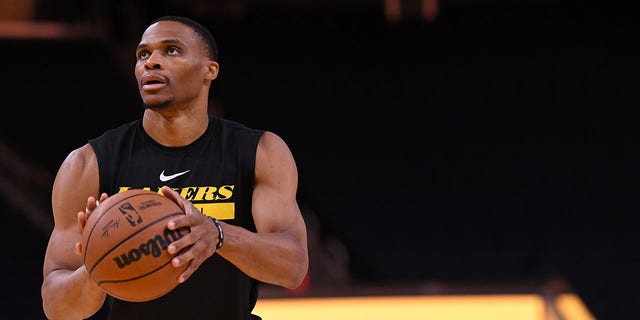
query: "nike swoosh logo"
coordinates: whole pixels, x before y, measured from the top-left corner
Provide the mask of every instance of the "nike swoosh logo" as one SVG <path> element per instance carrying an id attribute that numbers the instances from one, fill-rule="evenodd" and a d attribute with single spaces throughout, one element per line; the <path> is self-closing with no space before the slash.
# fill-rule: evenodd
<path id="1" fill-rule="evenodd" d="M 170 175 L 165 175 L 165 171 L 163 170 L 160 174 L 159 179 L 161 180 L 159 181 L 165 182 L 171 180 L 189 172 L 191 170 L 188 170 Z"/>

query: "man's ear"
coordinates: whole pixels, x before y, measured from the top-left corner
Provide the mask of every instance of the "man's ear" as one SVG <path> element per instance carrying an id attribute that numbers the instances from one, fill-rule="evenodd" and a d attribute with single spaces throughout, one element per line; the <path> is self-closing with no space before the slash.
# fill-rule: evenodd
<path id="1" fill-rule="evenodd" d="M 206 73 L 206 78 L 209 80 L 213 80 L 217 78 L 219 71 L 219 65 L 218 63 L 214 61 L 210 61 L 208 65 L 207 66 L 208 69 Z"/>

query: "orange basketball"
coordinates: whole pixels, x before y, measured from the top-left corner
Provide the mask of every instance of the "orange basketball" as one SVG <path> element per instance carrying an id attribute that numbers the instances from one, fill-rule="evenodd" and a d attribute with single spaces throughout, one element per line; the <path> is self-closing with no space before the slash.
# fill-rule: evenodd
<path id="1" fill-rule="evenodd" d="M 178 205 L 161 194 L 139 189 L 132 189 L 111 196 L 101 203 L 88 218 L 82 237 L 83 252 L 83 261 L 89 274 L 108 294 L 119 299 L 136 302 L 146 301 L 158 298 L 168 293 L 178 285 L 178 278 L 187 265 L 176 268 L 170 263 L 173 256 L 167 252 L 167 246 L 172 242 L 188 234 L 189 229 L 171 230 L 165 227 L 171 218 L 184 213 Z"/>

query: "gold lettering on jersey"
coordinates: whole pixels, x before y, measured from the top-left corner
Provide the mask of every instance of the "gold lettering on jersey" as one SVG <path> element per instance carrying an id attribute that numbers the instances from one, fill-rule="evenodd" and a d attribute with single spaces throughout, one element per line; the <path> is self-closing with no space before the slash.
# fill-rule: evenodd
<path id="1" fill-rule="evenodd" d="M 182 197 L 192 202 L 195 208 L 204 214 L 222 220 L 235 218 L 235 203 L 232 199 L 235 185 L 223 185 L 218 187 L 214 186 L 210 186 L 171 188 L 179 193 Z M 139 189 L 156 192 L 162 194 L 160 187 L 153 188 L 149 187 L 144 187 Z M 118 192 L 123 192 L 132 189 L 132 187 L 120 186 Z"/>
<path id="2" fill-rule="evenodd" d="M 231 202 L 224 203 L 204 203 L 194 204 L 194 206 L 204 214 L 211 217 L 214 217 L 219 220 L 233 219 L 235 216 L 235 203 Z"/>

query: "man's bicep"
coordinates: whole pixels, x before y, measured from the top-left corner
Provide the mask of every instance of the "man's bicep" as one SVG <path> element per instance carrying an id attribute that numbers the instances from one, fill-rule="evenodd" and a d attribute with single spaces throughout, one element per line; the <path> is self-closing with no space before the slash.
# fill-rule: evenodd
<path id="1" fill-rule="evenodd" d="M 45 258 L 45 266 L 49 271 L 61 268 L 69 268 L 74 269 L 81 265 L 82 260 L 75 252 L 75 243 L 81 241 L 81 235 L 77 217 L 78 212 L 84 210 L 89 195 L 96 195 L 99 191 L 98 172 L 93 151 L 90 147 L 85 146 L 79 149 L 72 151 L 62 164 L 56 176 L 52 190 L 52 208 L 55 225 L 50 237 Z"/>
<path id="2" fill-rule="evenodd" d="M 256 184 L 253 197 L 253 217 L 258 232 L 283 232 L 295 227 L 301 214 L 295 198 L 287 197 L 279 193 L 278 189 L 264 185 Z"/>
<path id="3" fill-rule="evenodd" d="M 292 155 L 284 141 L 274 134 L 268 132 L 262 138 L 258 147 L 256 159 L 256 182 L 253 195 L 253 213 L 256 226 L 259 232 L 282 232 L 298 226 L 301 214 L 296 200 L 297 182 L 297 169 Z"/>

